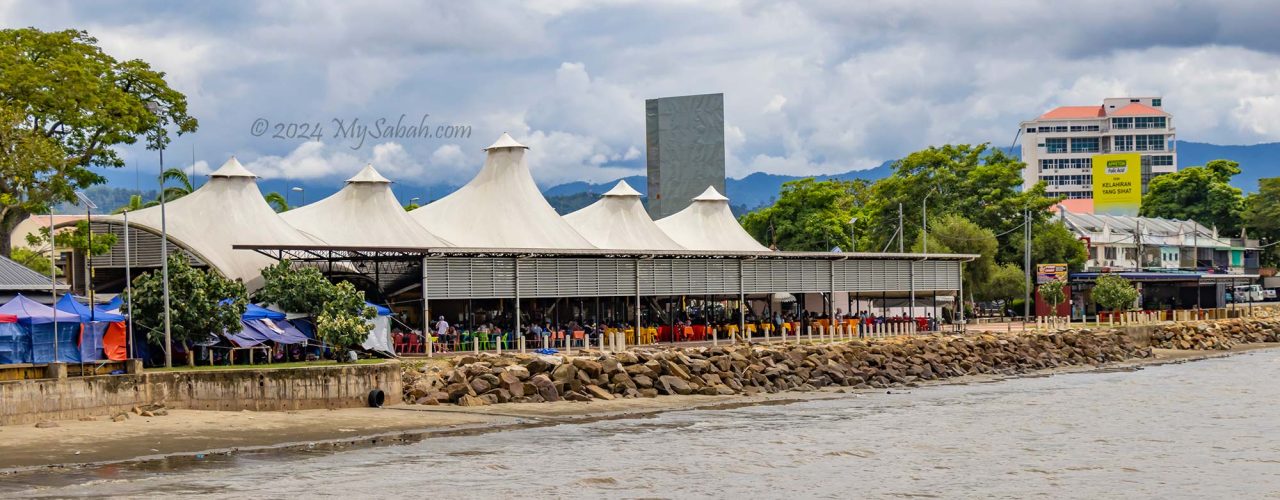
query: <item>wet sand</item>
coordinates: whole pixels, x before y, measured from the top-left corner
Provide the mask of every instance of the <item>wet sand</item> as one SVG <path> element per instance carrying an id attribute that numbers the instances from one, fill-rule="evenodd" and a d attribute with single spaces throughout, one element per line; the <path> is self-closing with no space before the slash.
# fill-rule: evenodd
<path id="1" fill-rule="evenodd" d="M 103 416 L 91 421 L 61 421 L 56 428 L 36 428 L 32 425 L 0 427 L 0 472 L 11 473 L 34 468 L 62 467 L 136 460 L 272 450 L 335 450 L 410 442 L 441 435 L 494 432 L 521 427 L 553 425 L 602 419 L 639 418 L 661 412 L 763 404 L 783 404 L 794 401 L 841 397 L 853 392 L 884 392 L 876 389 L 860 390 L 834 388 L 816 392 L 788 392 L 750 396 L 664 396 L 648 399 L 621 399 L 610 401 L 504 404 L 480 407 L 402 405 L 378 409 L 368 408 L 282 412 L 227 412 L 184 410 L 169 410 L 169 415 L 160 417 L 133 416 L 125 422 L 113 422 Z M 1227 351 L 1184 351 L 1156 349 L 1154 358 L 1132 360 L 1099 367 L 1085 366 L 1054 369 L 1019 376 L 1039 376 L 1090 371 L 1134 369 L 1147 365 L 1190 361 L 1273 347 L 1278 344 L 1249 344 Z M 988 383 L 1010 377 L 976 376 L 936 381 L 921 385 Z"/>

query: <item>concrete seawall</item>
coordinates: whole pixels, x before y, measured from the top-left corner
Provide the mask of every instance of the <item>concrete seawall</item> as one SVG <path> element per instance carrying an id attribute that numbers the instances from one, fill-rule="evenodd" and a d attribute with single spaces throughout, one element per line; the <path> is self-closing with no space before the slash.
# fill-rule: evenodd
<path id="1" fill-rule="evenodd" d="M 401 403 L 402 386 L 399 362 L 377 364 L 340 365 L 282 369 L 261 368 L 222 370 L 162 372 L 0 382 L 0 425 L 28 424 L 46 420 L 59 420 L 108 415 L 142 405 L 163 403 L 167 408 L 232 411 L 273 411 L 360 407 L 366 405 L 369 391 L 380 388 L 386 395 L 385 405 Z"/>

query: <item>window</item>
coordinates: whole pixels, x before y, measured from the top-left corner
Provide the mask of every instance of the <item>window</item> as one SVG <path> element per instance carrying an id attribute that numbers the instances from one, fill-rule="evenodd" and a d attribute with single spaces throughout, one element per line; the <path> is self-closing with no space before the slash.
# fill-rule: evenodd
<path id="1" fill-rule="evenodd" d="M 1134 118 L 1134 128 L 1141 129 L 1163 129 L 1166 125 L 1166 118 L 1161 116 L 1155 117 L 1138 117 Z"/>
<path id="2" fill-rule="evenodd" d="M 1113 137 L 1113 151 L 1119 152 L 1134 151 L 1134 136 L 1128 135 L 1126 136 L 1117 136 Z"/>
<path id="3" fill-rule="evenodd" d="M 1026 133 L 1036 133 L 1036 128 L 1034 127 L 1029 127 L 1026 129 Z"/>
<path id="4" fill-rule="evenodd" d="M 1140 101 L 1140 99 L 1130 99 L 1130 102 L 1133 103 L 1139 103 Z"/>
<path id="5" fill-rule="evenodd" d="M 1099 131 L 1100 129 L 1098 125 L 1074 125 L 1069 127 L 1070 132 L 1080 132 L 1095 131 Z"/>
<path id="6" fill-rule="evenodd" d="M 1150 104 L 1154 107 L 1161 107 L 1162 105 L 1162 99 L 1160 98 L 1153 98 L 1152 100 L 1152 104 Z"/>
<path id="7" fill-rule="evenodd" d="M 1063 153 L 1067 151 L 1067 138 L 1049 138 L 1045 140 L 1045 146 L 1048 153 Z"/>
<path id="8" fill-rule="evenodd" d="M 1104 247 L 1104 258 L 1110 260 L 1116 259 L 1116 248 L 1112 247 Z"/>
<path id="9" fill-rule="evenodd" d="M 1112 118 L 1112 128 L 1119 129 L 1129 129 L 1133 128 L 1134 120 L 1130 117 L 1126 117 L 1122 118 Z"/>
<path id="10" fill-rule="evenodd" d="M 1161 151 L 1165 150 L 1164 137 L 1163 135 L 1137 135 L 1135 138 L 1135 151 Z"/>
<path id="11" fill-rule="evenodd" d="M 1136 248 L 1124 248 L 1124 260 L 1136 260 L 1137 252 Z"/>
<path id="12" fill-rule="evenodd" d="M 1095 137 L 1096 138 L 1073 138 L 1071 141 L 1071 152 L 1076 153 L 1094 153 L 1099 152 L 1099 139 Z"/>
<path id="13" fill-rule="evenodd" d="M 1170 166 L 1174 165 L 1173 156 L 1169 155 L 1152 155 L 1151 158 L 1151 165 L 1156 166 Z"/>

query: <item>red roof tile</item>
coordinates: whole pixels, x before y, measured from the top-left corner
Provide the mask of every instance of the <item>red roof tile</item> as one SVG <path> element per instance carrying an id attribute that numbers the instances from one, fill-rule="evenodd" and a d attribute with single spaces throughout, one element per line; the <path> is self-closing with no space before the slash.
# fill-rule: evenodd
<path id="1" fill-rule="evenodd" d="M 1039 119 L 1079 119 L 1100 118 L 1104 116 L 1104 112 L 1102 106 L 1061 106 L 1050 111 L 1040 116 Z"/>
<path id="2" fill-rule="evenodd" d="M 1167 116 L 1167 113 L 1159 109 L 1139 103 L 1131 103 L 1111 113 L 1110 116 Z"/>

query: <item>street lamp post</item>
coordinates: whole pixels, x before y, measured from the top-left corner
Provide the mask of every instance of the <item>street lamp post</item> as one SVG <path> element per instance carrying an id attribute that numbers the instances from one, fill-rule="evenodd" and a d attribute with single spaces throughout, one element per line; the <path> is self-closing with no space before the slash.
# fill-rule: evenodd
<path id="1" fill-rule="evenodd" d="M 291 191 L 299 193 L 300 199 L 299 206 L 305 205 L 305 196 L 304 189 L 299 186 L 291 187 Z"/>
<path id="2" fill-rule="evenodd" d="M 159 189 L 160 197 L 161 233 L 162 284 L 165 364 L 167 368 L 172 368 L 172 348 L 170 298 L 168 259 L 169 254 L 168 249 L 164 167 L 163 159 L 164 145 L 160 135 L 163 131 L 163 127 L 156 131 L 156 144 L 159 154 L 160 184 Z M 158 104 L 151 102 L 146 104 L 147 110 L 159 117 L 160 109 Z"/>
<path id="3" fill-rule="evenodd" d="M 856 251 L 856 227 L 855 225 L 858 220 L 858 217 L 854 217 L 849 220 L 850 228 L 851 240 L 850 249 L 851 253 Z"/>
<path id="4" fill-rule="evenodd" d="M 929 191 L 922 200 L 922 253 L 928 253 L 927 240 L 927 200 L 933 193 L 933 191 Z"/>
<path id="5" fill-rule="evenodd" d="M 92 241 L 92 230 L 91 211 L 98 207 L 81 190 L 74 193 L 86 209 L 86 227 L 87 231 L 86 260 L 88 271 L 85 278 L 86 282 L 85 288 L 90 310 L 91 322 L 96 319 L 94 304 L 93 284 L 92 281 L 93 274 L 92 257 L 93 252 Z"/>

